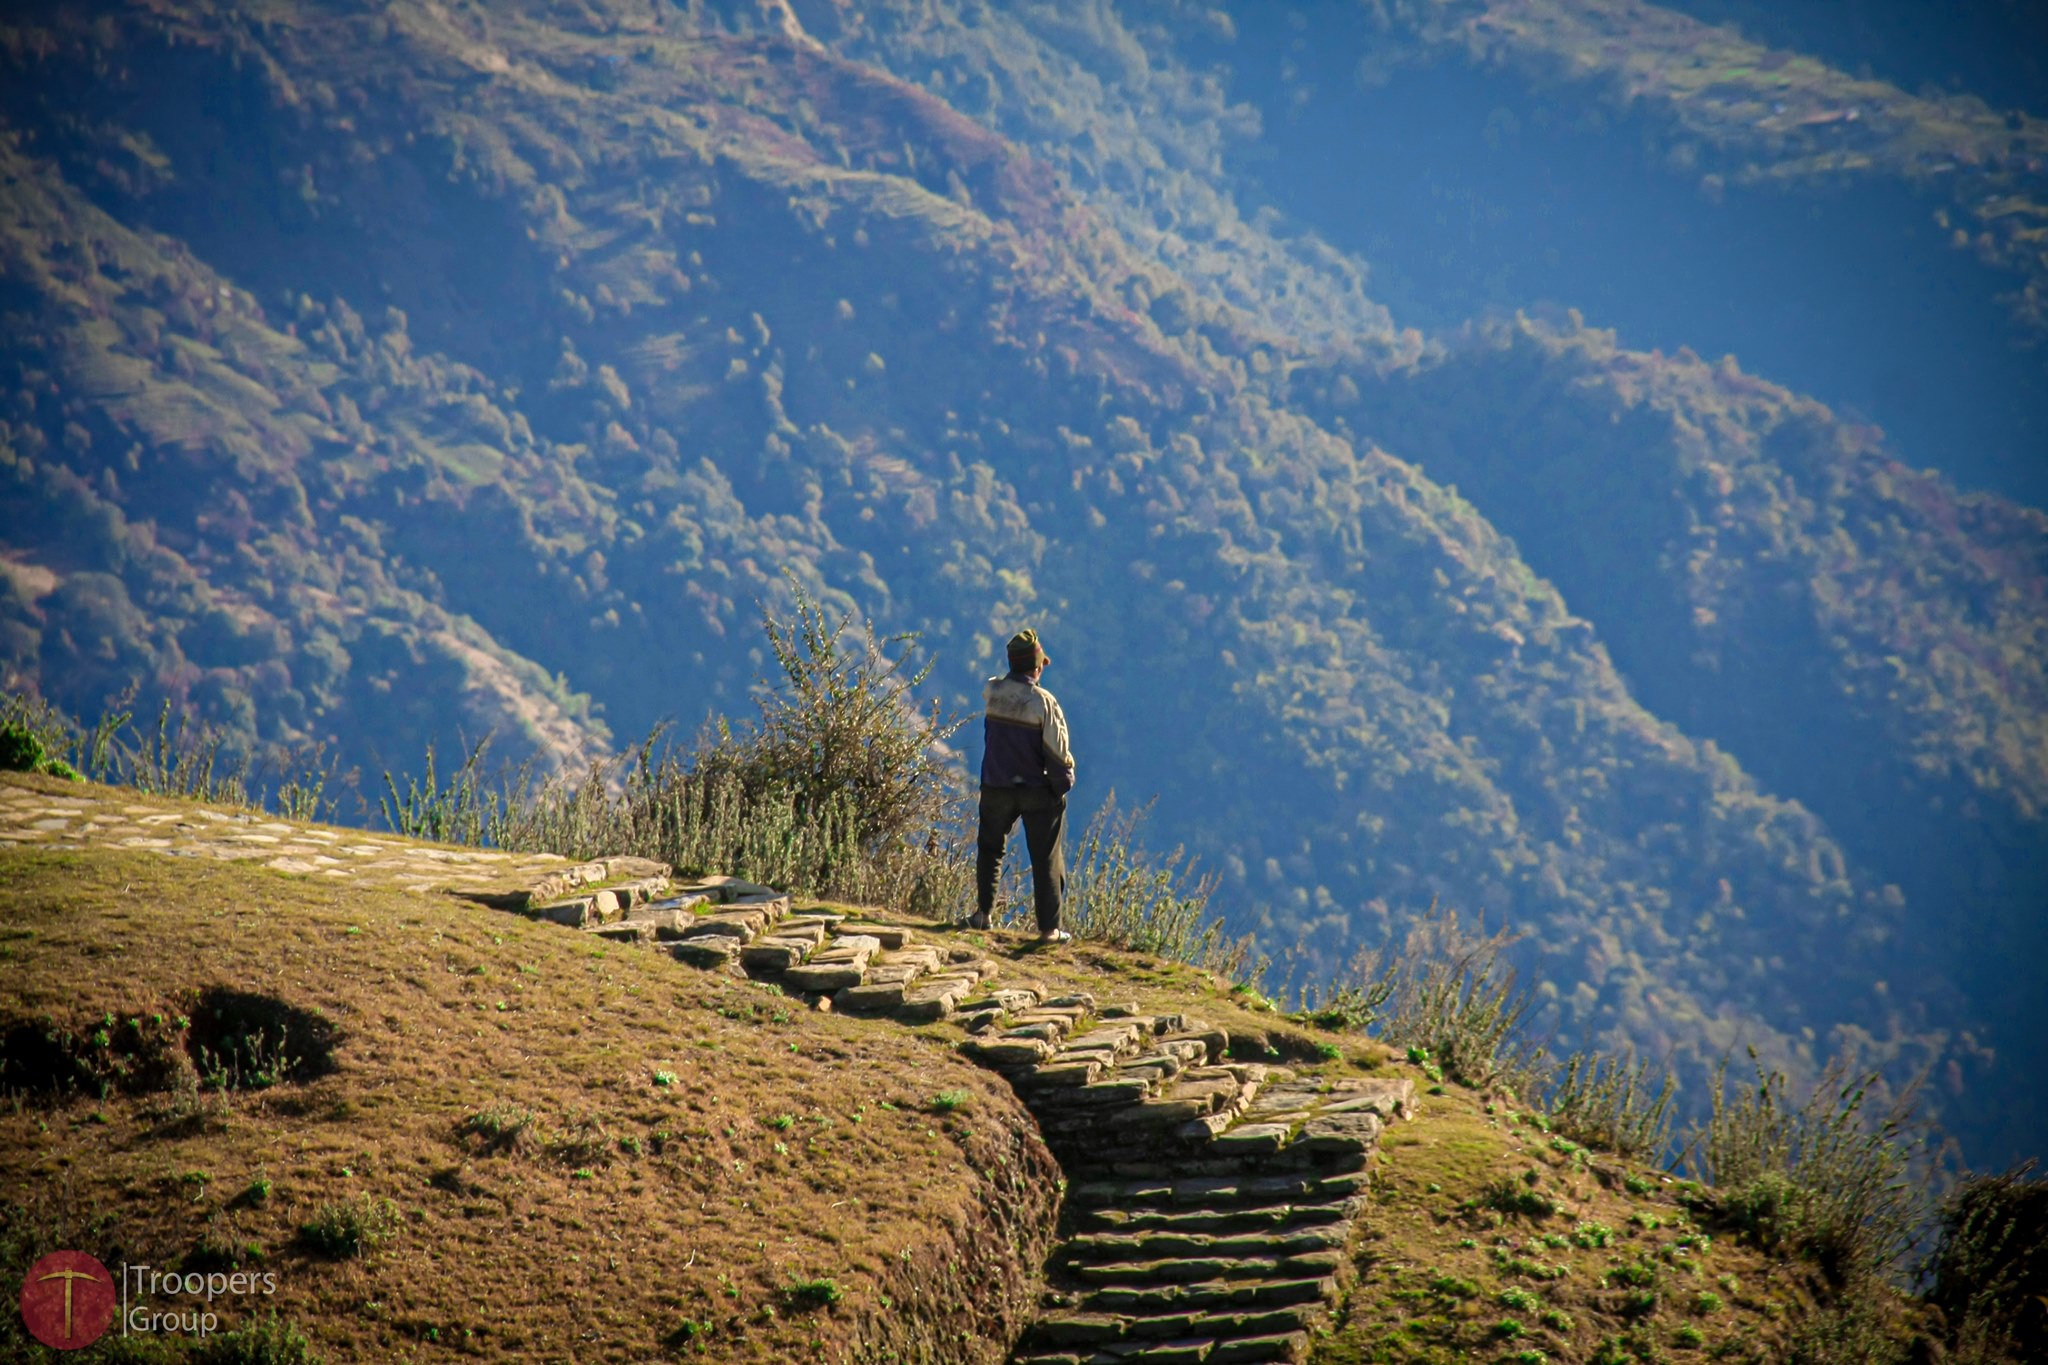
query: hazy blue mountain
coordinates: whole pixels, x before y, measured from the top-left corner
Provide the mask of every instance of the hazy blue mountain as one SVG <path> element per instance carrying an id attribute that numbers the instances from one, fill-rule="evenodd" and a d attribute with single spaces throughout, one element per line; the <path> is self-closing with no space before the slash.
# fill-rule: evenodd
<path id="1" fill-rule="evenodd" d="M 931 648 L 941 698 L 964 710 L 1019 624 L 1044 633 L 1083 764 L 1080 801 L 1159 796 L 1153 828 L 1222 874 L 1220 908 L 1325 973 L 1438 899 L 1515 924 L 1557 1045 L 1632 1045 L 1697 1066 L 1746 1041 L 1802 1072 L 1844 1049 L 1900 1080 L 1927 1069 L 1938 1114 L 1983 1163 L 2037 1149 L 2048 856 L 2048 518 L 2041 513 L 2043 405 L 2034 121 L 1866 81 L 1652 6 L 1051 4 L 603 4 L 25 10 L 0 28 L 1 663 L 8 679 L 89 714 L 134 681 L 143 708 L 171 698 L 257 756 L 323 741 L 367 777 L 492 731 L 500 753 L 564 762 L 745 705 L 763 659 L 755 605 L 786 600 L 786 576 Z"/>

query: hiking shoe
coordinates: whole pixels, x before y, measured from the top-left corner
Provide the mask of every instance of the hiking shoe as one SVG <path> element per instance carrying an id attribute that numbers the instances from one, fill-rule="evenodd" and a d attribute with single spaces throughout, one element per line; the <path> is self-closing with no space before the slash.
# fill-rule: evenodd
<path id="1" fill-rule="evenodd" d="M 1040 935 L 1040 942 L 1051 944 L 1065 943 L 1071 941 L 1074 935 L 1062 928 L 1055 928 Z"/>
<path id="2" fill-rule="evenodd" d="M 974 930 L 987 930 L 990 926 L 990 916 L 985 912 L 977 911 L 966 920 L 963 927 Z"/>

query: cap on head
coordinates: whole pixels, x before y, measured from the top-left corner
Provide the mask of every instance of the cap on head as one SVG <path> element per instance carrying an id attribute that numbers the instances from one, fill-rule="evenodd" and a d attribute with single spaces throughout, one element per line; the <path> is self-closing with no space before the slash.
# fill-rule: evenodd
<path id="1" fill-rule="evenodd" d="M 1045 663 L 1049 663 L 1050 659 L 1043 649 L 1034 629 L 1026 628 L 1011 638 L 1007 645 L 1007 656 L 1012 667 L 1022 671 L 1029 671 Z"/>

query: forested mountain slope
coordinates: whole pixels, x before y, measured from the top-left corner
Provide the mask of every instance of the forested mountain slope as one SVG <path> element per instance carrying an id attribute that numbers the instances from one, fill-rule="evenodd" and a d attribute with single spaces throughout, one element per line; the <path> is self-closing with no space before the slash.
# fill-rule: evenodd
<path id="1" fill-rule="evenodd" d="M 1989 1160 L 2026 1149 L 2038 1118 L 2010 1050 L 2041 1030 L 2045 520 L 1896 465 L 1873 434 L 1732 365 L 1630 352 L 1578 324 L 1519 325 L 1451 345 L 1404 330 L 1370 299 L 1367 267 L 1240 206 L 1213 125 L 1258 126 L 1167 38 L 1254 21 L 1177 6 L 800 5 L 797 15 L 647 5 L 30 7 L 0 40 L 0 285 L 7 675 L 85 713 L 135 678 L 259 750 L 325 740 L 371 775 L 466 735 L 565 761 L 746 703 L 755 599 L 782 601 L 785 574 L 888 628 L 923 630 L 948 701 L 964 707 L 1019 623 L 1046 633 L 1090 794 L 1161 795 L 1155 823 L 1225 875 L 1219 906 L 1327 972 L 1437 896 L 1522 926 L 1555 1032 L 1703 1059 L 1747 1040 L 1801 1067 L 1848 1046 L 1895 1075 L 1938 1066 L 1946 1120 Z"/>

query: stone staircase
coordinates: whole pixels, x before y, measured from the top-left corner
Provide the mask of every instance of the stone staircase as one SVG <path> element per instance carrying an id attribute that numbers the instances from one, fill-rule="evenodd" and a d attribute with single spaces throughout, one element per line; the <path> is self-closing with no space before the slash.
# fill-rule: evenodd
<path id="1" fill-rule="evenodd" d="M 1298 1362 L 1306 1357 L 1309 1333 L 1339 1292 L 1351 1228 L 1365 1196 L 1366 1172 L 1385 1124 L 1411 1116 L 1414 1090 L 1407 1079 L 1301 1077 L 1284 1066 L 1230 1060 L 1229 1034 L 1181 1015 L 1156 1015 L 1004 976 L 1009 967 L 971 947 L 919 942 L 913 930 L 825 912 L 794 913 L 787 894 L 722 876 L 672 886 L 666 867 L 613 858 L 562 870 L 541 895 L 511 898 L 506 907 L 606 938 L 665 950 L 682 963 L 766 980 L 833 1011 L 958 1028 L 962 1053 L 1006 1076 L 1033 1115 L 1070 1180 L 1062 1243 L 1049 1265 L 1044 1308 L 1016 1345 L 1015 1365 L 1167 1365 L 1180 1362 Z"/>

